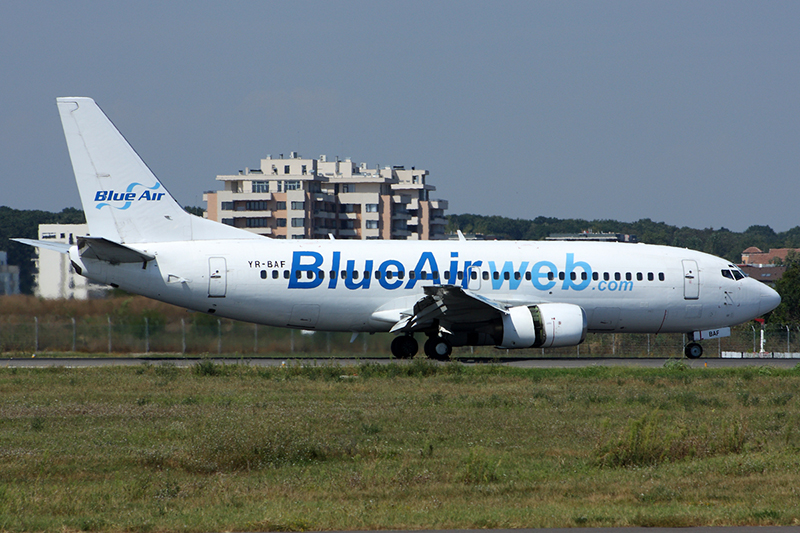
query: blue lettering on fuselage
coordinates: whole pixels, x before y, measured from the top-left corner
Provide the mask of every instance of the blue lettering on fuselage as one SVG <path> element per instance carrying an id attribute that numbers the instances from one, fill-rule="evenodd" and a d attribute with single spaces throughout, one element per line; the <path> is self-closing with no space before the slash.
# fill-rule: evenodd
<path id="1" fill-rule="evenodd" d="M 333 251 L 327 262 L 322 253 L 311 251 L 293 251 L 288 289 L 313 289 L 321 286 L 326 273 L 328 278 L 327 289 L 337 289 L 340 276 L 347 290 L 369 289 L 373 284 L 385 290 L 414 289 L 418 283 L 425 285 L 445 283 L 469 288 L 471 278 L 480 286 L 481 279 L 491 281 L 483 286 L 495 291 L 505 290 L 516 291 L 525 281 L 540 291 L 551 291 L 557 288 L 563 291 L 585 291 L 597 278 L 589 262 L 576 260 L 574 253 L 565 253 L 563 271 L 553 261 L 522 262 L 502 261 L 502 267 L 498 269 L 499 262 L 487 261 L 488 271 L 481 271 L 482 260 L 460 259 L 457 252 L 450 252 L 450 265 L 442 282 L 436 258 L 431 251 L 422 252 L 412 269 L 397 259 L 385 259 L 374 268 L 374 259 L 365 259 L 362 263 L 353 259 L 343 259 L 341 251 Z M 632 291 L 634 287 L 633 281 L 609 281 L 605 279 L 593 285 L 592 290 L 605 291 Z"/>

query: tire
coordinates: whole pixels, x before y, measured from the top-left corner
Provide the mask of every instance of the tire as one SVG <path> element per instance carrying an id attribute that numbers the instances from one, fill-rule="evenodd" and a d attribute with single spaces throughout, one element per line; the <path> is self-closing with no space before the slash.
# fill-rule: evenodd
<path id="1" fill-rule="evenodd" d="M 448 361 L 452 352 L 452 346 L 449 341 L 441 337 L 430 337 L 425 343 L 424 348 L 425 354 L 431 359 L 439 361 Z"/>
<path id="2" fill-rule="evenodd" d="M 684 351 L 685 356 L 690 359 L 697 359 L 701 357 L 703 353 L 703 349 L 701 345 L 693 342 L 686 345 Z"/>
<path id="3" fill-rule="evenodd" d="M 414 357 L 418 350 L 418 344 L 414 337 L 407 335 L 402 335 L 394 338 L 391 344 L 391 351 L 394 356 L 399 359 L 408 359 Z"/>

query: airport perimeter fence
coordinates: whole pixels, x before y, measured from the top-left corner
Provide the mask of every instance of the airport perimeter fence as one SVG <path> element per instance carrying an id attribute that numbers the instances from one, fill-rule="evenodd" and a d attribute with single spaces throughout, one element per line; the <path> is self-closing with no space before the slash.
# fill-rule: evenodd
<path id="1" fill-rule="evenodd" d="M 80 318 L 22 318 L 6 317 L 0 321 L 0 352 L 7 355 L 61 353 L 68 352 L 94 354 L 166 354 L 192 356 L 217 355 L 248 357 L 281 356 L 346 357 L 390 357 L 391 334 L 361 334 L 351 343 L 351 333 L 310 332 L 256 325 L 197 313 L 178 320 L 155 316 L 139 316 L 135 320 L 121 321 L 110 316 Z M 579 346 L 551 349 L 506 350 L 487 346 L 454 348 L 454 356 L 459 357 L 653 357 L 681 357 L 687 338 L 680 334 L 604 334 L 587 334 L 586 340 Z M 749 323 L 732 328 L 732 336 L 703 342 L 704 357 L 721 357 L 723 352 L 748 354 L 761 353 L 761 328 L 757 323 Z M 764 352 L 769 356 L 781 357 L 790 354 L 800 357 L 800 327 L 771 324 L 764 327 Z M 417 335 L 421 353 L 425 336 Z"/>

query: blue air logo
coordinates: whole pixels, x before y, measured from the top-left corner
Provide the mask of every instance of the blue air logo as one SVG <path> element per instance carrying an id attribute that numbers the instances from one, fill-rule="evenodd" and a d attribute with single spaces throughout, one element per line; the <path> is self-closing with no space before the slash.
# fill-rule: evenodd
<path id="1" fill-rule="evenodd" d="M 476 260 L 459 260 L 457 252 L 451 252 L 451 259 L 447 269 L 441 271 L 432 252 L 423 252 L 412 268 L 395 259 L 388 259 L 378 263 L 372 259 L 366 259 L 356 264 L 355 260 L 341 258 L 341 251 L 334 251 L 327 264 L 322 254 L 314 251 L 294 251 L 288 276 L 290 289 L 311 289 L 323 286 L 333 290 L 342 285 L 349 290 L 366 289 L 376 285 L 388 290 L 403 289 L 413 289 L 418 284 L 445 284 L 458 285 L 468 290 L 473 283 L 490 286 L 492 290 L 518 290 L 523 283 L 531 285 L 538 291 L 583 291 L 588 289 L 603 291 L 633 291 L 633 281 L 600 281 L 598 276 L 593 276 L 593 269 L 586 261 L 576 261 L 573 253 L 566 253 L 562 269 L 550 261 L 529 262 L 524 260 L 515 265 L 512 261 L 499 262 Z"/>
<path id="2" fill-rule="evenodd" d="M 160 192 L 153 192 L 162 186 L 157 182 L 153 187 L 146 187 L 139 183 L 133 183 L 128 186 L 126 192 L 116 192 L 113 190 L 102 190 L 96 191 L 94 202 L 101 202 L 96 205 L 97 210 L 107 206 L 119 210 L 125 210 L 129 208 L 133 202 L 146 201 L 158 201 L 162 199 L 166 193 Z M 145 187 L 144 191 L 140 193 L 134 192 L 134 188 L 138 186 Z M 124 205 L 114 205 L 110 202 L 124 202 Z"/>

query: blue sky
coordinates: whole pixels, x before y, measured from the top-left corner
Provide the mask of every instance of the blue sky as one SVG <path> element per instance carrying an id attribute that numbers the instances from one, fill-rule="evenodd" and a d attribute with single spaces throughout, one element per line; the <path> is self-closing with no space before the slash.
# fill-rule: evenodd
<path id="1" fill-rule="evenodd" d="M 0 108 L 0 204 L 16 208 L 56 210 L 80 205 L 54 101 L 57 96 L 93 96 L 181 204 L 202 206 L 202 191 L 218 188 L 215 176 L 258 166 L 262 157 L 297 151 L 307 157 L 336 156 L 370 164 L 415 166 L 430 170 L 437 197 L 449 199 L 451 212 L 518 217 L 609 218 L 627 221 L 648 218 L 680 226 L 743 229 L 758 223 L 780 231 L 800 225 L 797 203 L 800 173 L 800 8 L 799 2 L 299 2 L 25 2 L 5 2 L 0 23 L 0 92 L 6 101 Z"/>

